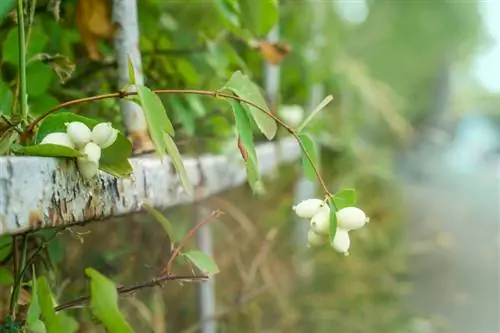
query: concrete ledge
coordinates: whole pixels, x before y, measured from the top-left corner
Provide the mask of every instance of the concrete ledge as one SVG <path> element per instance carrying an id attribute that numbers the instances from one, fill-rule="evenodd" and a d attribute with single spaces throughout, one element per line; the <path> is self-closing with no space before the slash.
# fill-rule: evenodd
<path id="1" fill-rule="evenodd" d="M 134 172 L 130 179 L 119 179 L 101 172 L 98 178 L 86 183 L 78 173 L 73 161 L 53 158 L 29 157 L 0 157 L 0 235 L 19 233 L 34 229 L 67 225 L 128 214 L 141 211 L 143 203 L 162 209 L 193 201 L 184 191 L 172 165 L 168 158 L 161 160 L 153 156 L 141 156 L 130 159 Z M 246 183 L 246 172 L 241 158 L 236 151 L 235 154 L 219 155 L 203 155 L 196 158 L 186 156 L 184 163 L 198 199 L 209 196 Z M 260 144 L 257 148 L 260 172 L 264 175 L 272 172 L 277 166 L 297 160 L 300 156 L 300 150 L 296 141 L 290 137 L 279 141 Z"/>

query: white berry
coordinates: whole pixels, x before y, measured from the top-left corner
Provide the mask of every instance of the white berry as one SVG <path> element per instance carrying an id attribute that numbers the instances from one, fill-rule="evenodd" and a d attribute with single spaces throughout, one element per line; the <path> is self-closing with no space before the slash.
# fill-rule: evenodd
<path id="1" fill-rule="evenodd" d="M 101 156 L 101 148 L 96 144 L 92 142 L 88 142 L 85 146 L 81 151 L 82 153 L 86 154 L 86 159 L 95 163 L 98 164 Z"/>
<path id="2" fill-rule="evenodd" d="M 83 148 L 86 144 L 90 142 L 91 138 L 91 131 L 88 126 L 81 122 L 75 121 L 67 124 L 67 133 L 71 140 L 74 144 L 76 148 Z"/>
<path id="3" fill-rule="evenodd" d="M 337 251 L 346 254 L 344 255 L 349 255 L 348 251 L 350 246 L 350 238 L 347 230 L 341 228 L 337 228 L 336 233 L 334 239 L 332 243 L 332 247 Z"/>
<path id="4" fill-rule="evenodd" d="M 53 132 L 44 137 L 40 144 L 51 144 L 63 146 L 73 149 L 75 149 L 75 147 L 73 143 L 67 134 L 68 133 L 58 132 Z"/>
<path id="5" fill-rule="evenodd" d="M 337 213 L 338 227 L 348 230 L 353 230 L 358 229 L 364 226 L 368 221 L 366 214 L 360 209 L 356 207 L 347 207 L 340 209 Z"/>
<path id="6" fill-rule="evenodd" d="M 320 235 L 316 233 L 312 230 L 309 230 L 307 235 L 308 245 L 310 247 L 323 245 L 323 244 L 327 243 L 328 239 L 328 237 L 324 235 Z"/>
<path id="7" fill-rule="evenodd" d="M 95 126 L 92 131 L 91 136 L 91 140 L 104 149 L 112 145 L 116 141 L 118 133 L 118 130 L 113 128 L 110 122 L 100 123 Z"/>
<path id="8" fill-rule="evenodd" d="M 329 235 L 330 219 L 330 209 L 328 206 L 324 206 L 319 209 L 319 211 L 312 217 L 311 222 L 311 228 L 315 233 L 323 235 Z"/>
<path id="9" fill-rule="evenodd" d="M 322 200 L 318 199 L 307 199 L 292 207 L 292 208 L 299 217 L 306 218 L 310 218 L 314 216 L 325 204 Z"/>
<path id="10" fill-rule="evenodd" d="M 81 157 L 77 159 L 77 166 L 80 173 L 84 179 L 88 180 L 94 177 L 98 174 L 98 163 L 95 162 L 86 158 L 87 157 Z"/>

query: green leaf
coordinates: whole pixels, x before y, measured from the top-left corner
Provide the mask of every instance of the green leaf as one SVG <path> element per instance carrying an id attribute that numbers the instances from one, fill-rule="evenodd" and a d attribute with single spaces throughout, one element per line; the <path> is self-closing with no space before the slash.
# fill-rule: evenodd
<path id="1" fill-rule="evenodd" d="M 112 175 L 118 177 L 129 177 L 133 170 L 128 160 L 132 152 L 132 145 L 128 139 L 119 131 L 116 142 L 109 147 L 102 150 L 101 157 L 99 165 L 99 169 Z M 36 139 L 37 143 L 41 142 L 46 135 L 53 132 L 66 132 L 66 127 L 65 123 L 75 121 L 79 121 L 85 124 L 91 129 L 100 122 L 99 121 L 68 112 L 60 112 L 50 115 L 45 119 L 37 130 Z"/>
<path id="2" fill-rule="evenodd" d="M 38 116 L 47 111 L 60 104 L 60 102 L 55 98 L 49 94 L 42 94 L 42 95 L 31 98 L 33 96 L 30 96 L 30 106 L 29 111 L 31 115 Z M 62 112 L 64 111 L 60 111 L 58 112 Z"/>
<path id="3" fill-rule="evenodd" d="M 28 65 L 26 69 L 27 79 L 27 91 L 30 98 L 45 94 L 51 85 L 54 77 L 52 71 L 49 67 L 44 64 L 40 62 L 36 62 Z"/>
<path id="4" fill-rule="evenodd" d="M 241 16 L 241 22 L 243 27 L 250 30 L 254 34 L 262 37 L 268 34 L 271 29 L 278 23 L 278 2 L 275 0 L 239 0 L 242 15 Z"/>
<path id="5" fill-rule="evenodd" d="M 185 97 L 191 110 L 195 113 L 197 117 L 202 117 L 206 115 L 206 109 L 202 103 L 199 96 L 195 95 L 186 95 Z"/>
<path id="6" fill-rule="evenodd" d="M 6 235 L 0 237 L 0 261 L 2 261 L 11 253 L 12 247 L 12 236 L 8 235 Z"/>
<path id="7" fill-rule="evenodd" d="M 182 255 L 190 260 L 196 267 L 210 276 L 215 275 L 220 272 L 219 268 L 217 265 L 209 255 L 203 252 L 194 250 L 193 251 L 189 251 L 182 254 Z"/>
<path id="8" fill-rule="evenodd" d="M 12 274 L 8 269 L 4 267 L 0 267 L 0 285 L 6 286 L 10 286 L 13 285 L 14 281 L 14 278 Z"/>
<path id="9" fill-rule="evenodd" d="M 63 84 L 71 77 L 75 69 L 75 64 L 67 57 L 63 55 L 59 54 L 52 55 L 45 53 L 39 53 L 34 56 L 30 59 L 30 63 L 38 61 L 46 65 L 56 74 L 59 79 L 59 82 Z"/>
<path id="10" fill-rule="evenodd" d="M 46 278 L 43 276 L 37 279 L 37 284 L 38 300 L 42 317 L 42 321 L 44 322 L 47 333 L 65 333 L 60 324 L 59 318 L 56 314 L 54 307 L 51 290 L 50 289 Z"/>
<path id="11" fill-rule="evenodd" d="M 133 331 L 120 311 L 118 307 L 118 295 L 115 283 L 97 271 L 91 268 L 87 268 L 85 271 L 86 275 L 90 278 L 90 308 L 92 313 L 105 327 L 108 333 L 133 333 Z"/>
<path id="12" fill-rule="evenodd" d="M 14 0 L 4 0 L 0 1 L 0 23 L 2 23 L 5 18 L 15 7 L 16 1 Z"/>
<path id="13" fill-rule="evenodd" d="M 17 66 L 19 62 L 18 37 L 18 33 L 17 28 L 15 25 L 9 32 L 3 43 L 2 54 L 2 61 L 10 63 Z M 33 56 L 38 53 L 41 53 L 48 41 L 48 37 L 43 31 L 41 27 L 36 25 L 32 27 L 30 39 L 30 43 L 28 44 L 27 55 L 27 60 Z"/>
<path id="14" fill-rule="evenodd" d="M 13 147 L 13 153 L 20 155 L 38 156 L 47 157 L 63 157 L 74 158 L 79 157 L 84 155 L 76 150 L 68 147 L 54 144 L 43 144 L 28 146 L 24 147 L 16 144 Z"/>
<path id="15" fill-rule="evenodd" d="M 169 135 L 165 133 L 164 136 L 164 140 L 167 152 L 173 163 L 175 168 L 188 195 L 192 197 L 194 190 L 192 185 L 187 174 L 187 172 L 183 163 L 182 157 L 175 143 Z"/>
<path id="16" fill-rule="evenodd" d="M 227 25 L 232 28 L 238 28 L 240 25 L 240 9 L 239 5 L 238 0 L 215 0 L 215 6 L 220 15 L 224 20 Z"/>
<path id="17" fill-rule="evenodd" d="M 65 328 L 64 333 L 77 333 L 79 329 L 79 324 L 75 319 L 64 312 L 59 312 L 57 315 L 59 319 L 61 326 Z"/>
<path id="18" fill-rule="evenodd" d="M 133 85 L 137 84 L 136 83 L 136 80 L 135 71 L 132 60 L 131 60 L 130 56 L 127 57 L 128 61 L 128 65 L 129 83 Z"/>
<path id="19" fill-rule="evenodd" d="M 38 295 L 35 270 L 33 267 L 33 274 L 31 286 L 32 287 L 31 294 L 31 301 L 28 309 L 26 321 L 27 326 L 32 329 L 39 321 L 40 316 L 41 312 L 39 303 L 38 299 Z"/>
<path id="20" fill-rule="evenodd" d="M 12 92 L 8 86 L 1 80 L 0 81 L 0 115 L 12 115 L 13 100 L 13 96 Z"/>
<path id="21" fill-rule="evenodd" d="M 319 167 L 317 159 L 316 147 L 312 139 L 306 134 L 300 134 L 299 137 L 307 153 L 316 167 Z M 302 156 L 301 160 L 302 162 L 302 166 L 306 177 L 312 180 L 316 179 L 316 174 L 313 166 L 307 158 L 305 153 L 301 150 Z"/>
<path id="22" fill-rule="evenodd" d="M 236 128 L 238 135 L 238 147 L 246 166 L 248 182 L 254 192 L 261 195 L 264 191 L 258 168 L 258 161 L 253 138 L 253 134 L 250 123 L 249 115 L 238 101 L 232 100 L 230 102 L 232 107 L 235 119 Z"/>
<path id="23" fill-rule="evenodd" d="M 176 242 L 177 240 L 172 223 L 160 212 L 153 207 L 147 204 L 143 204 L 143 207 L 161 224 L 164 230 L 172 243 Z"/>
<path id="24" fill-rule="evenodd" d="M 337 217 L 336 212 L 337 214 L 337 208 L 334 201 L 333 197 L 328 198 L 328 203 L 330 210 L 330 220 L 329 231 L 330 243 L 334 243 L 333 242 L 337 229 L 337 225 L 338 225 L 337 221 Z"/>
<path id="25" fill-rule="evenodd" d="M 258 87 L 249 79 L 247 75 L 242 74 L 241 71 L 236 71 L 222 89 L 229 90 L 238 96 L 255 104 L 261 107 L 268 112 L 270 112 L 262 95 Z M 270 140 L 274 137 L 277 131 L 277 125 L 274 119 L 254 106 L 248 105 L 250 113 L 261 132 Z"/>
<path id="26" fill-rule="evenodd" d="M 196 121 L 194 113 L 189 110 L 185 108 L 180 99 L 174 96 L 170 99 L 170 103 L 175 116 L 181 123 L 185 131 L 189 136 L 193 136 L 195 132 L 196 126 L 195 120 Z"/>
<path id="27" fill-rule="evenodd" d="M 44 322 L 39 319 L 38 318 L 35 322 L 27 327 L 28 331 L 26 332 L 31 333 L 47 333 L 47 331 Z"/>
<path id="28" fill-rule="evenodd" d="M 354 189 L 344 189 L 334 194 L 333 198 L 336 206 L 338 210 L 343 209 L 341 208 L 352 206 L 356 201 L 356 193 Z"/>
<path id="29" fill-rule="evenodd" d="M 307 118 L 298 126 L 297 131 L 299 133 L 308 125 L 317 114 L 333 100 L 333 96 L 332 95 L 328 95 L 328 96 L 324 98 L 322 102 L 312 111 L 311 112 Z"/>

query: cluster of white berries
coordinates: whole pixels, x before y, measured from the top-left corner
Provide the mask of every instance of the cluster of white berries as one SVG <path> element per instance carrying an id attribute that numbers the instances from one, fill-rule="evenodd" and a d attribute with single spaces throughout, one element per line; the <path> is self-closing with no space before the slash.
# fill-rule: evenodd
<path id="1" fill-rule="evenodd" d="M 319 199 L 307 199 L 294 206 L 293 209 L 299 217 L 310 219 L 310 229 L 308 233 L 308 246 L 319 246 L 327 243 L 329 239 L 330 219 L 330 208 L 327 203 Z M 350 240 L 349 231 L 361 228 L 370 220 L 363 211 L 356 207 L 345 207 L 336 212 L 337 222 L 337 228 L 335 236 L 331 245 L 336 251 L 349 255 Z"/>
<path id="2" fill-rule="evenodd" d="M 44 137 L 40 144 L 53 144 L 68 147 L 77 150 L 86 155 L 81 157 L 77 158 L 77 166 L 82 177 L 88 180 L 97 175 L 99 166 L 99 161 L 101 157 L 101 150 L 110 146 L 117 140 L 118 130 L 113 128 L 111 123 L 107 122 L 97 124 L 91 131 L 88 126 L 81 122 L 76 121 L 74 122 L 66 123 L 66 132 L 53 132 Z"/>

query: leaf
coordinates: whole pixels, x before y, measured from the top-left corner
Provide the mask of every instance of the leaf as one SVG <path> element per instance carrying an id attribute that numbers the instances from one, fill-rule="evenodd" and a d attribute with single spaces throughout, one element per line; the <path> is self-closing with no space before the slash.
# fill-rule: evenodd
<path id="1" fill-rule="evenodd" d="M 242 15 L 240 19 L 243 27 L 250 30 L 254 35 L 263 36 L 267 35 L 272 28 L 278 23 L 278 2 L 275 0 L 239 0 Z"/>
<path id="2" fill-rule="evenodd" d="M 129 82 L 131 85 L 135 85 L 136 84 L 136 80 L 135 71 L 132 60 L 130 57 L 130 56 L 127 57 L 128 61 L 128 66 Z"/>
<path id="3" fill-rule="evenodd" d="M 189 196 L 192 197 L 194 190 L 192 185 L 187 174 L 183 161 L 182 157 L 177 147 L 172 139 L 168 134 L 164 134 L 165 145 L 168 154 L 171 159 L 185 189 Z"/>
<path id="4" fill-rule="evenodd" d="M 206 115 L 206 109 L 200 100 L 199 96 L 193 95 L 186 95 L 185 97 L 191 110 L 195 113 L 197 117 L 202 117 Z"/>
<path id="5" fill-rule="evenodd" d="M 333 96 L 332 95 L 328 95 L 328 96 L 324 98 L 322 102 L 315 108 L 303 122 L 298 126 L 297 131 L 298 132 L 300 133 L 312 120 L 317 114 L 333 100 Z"/>
<path id="6" fill-rule="evenodd" d="M 12 236 L 8 235 L 6 235 L 0 237 L 0 261 L 2 261 L 11 253 L 12 247 Z"/>
<path id="7" fill-rule="evenodd" d="M 171 222 L 160 212 L 153 207 L 147 204 L 143 204 L 143 207 L 161 224 L 164 230 L 169 238 L 169 240 L 173 243 L 177 241 L 173 226 Z"/>
<path id="8" fill-rule="evenodd" d="M 316 149 L 314 143 L 310 137 L 306 134 L 299 134 L 299 138 L 312 161 L 315 166 L 319 167 L 318 165 Z M 304 151 L 301 151 L 302 155 L 301 161 L 304 172 L 307 178 L 312 180 L 316 179 L 316 174 L 313 166 L 309 160 L 308 160 Z"/>
<path id="9" fill-rule="evenodd" d="M 12 92 L 8 86 L 1 80 L 0 81 L 0 115 L 11 115 L 12 113 L 13 100 L 13 96 Z"/>
<path id="10" fill-rule="evenodd" d="M 133 333 L 133 331 L 120 311 L 118 307 L 118 295 L 115 283 L 97 271 L 91 268 L 87 268 L 85 271 L 86 275 L 90 278 L 90 308 L 92 313 L 104 326 L 106 328 L 108 333 Z"/>
<path id="11" fill-rule="evenodd" d="M 2 23 L 5 18 L 15 7 L 16 1 L 14 0 L 4 0 L 0 1 L 0 23 Z"/>
<path id="12" fill-rule="evenodd" d="M 47 333 L 66 333 L 61 327 L 59 319 L 56 314 L 52 298 L 52 294 L 47 281 L 45 277 L 44 276 L 37 278 L 37 283 L 38 301 L 42 317 L 42 321 L 44 322 Z"/>
<path id="13" fill-rule="evenodd" d="M 109 147 L 102 150 L 101 157 L 99 165 L 99 169 L 112 175 L 118 177 L 128 177 L 134 171 L 128 160 L 132 153 L 132 145 L 128 139 L 119 131 L 116 142 Z M 66 132 L 66 127 L 65 123 L 75 121 L 79 121 L 85 124 L 91 129 L 100 122 L 99 121 L 85 117 L 69 112 L 58 112 L 47 117 L 42 123 L 38 129 L 36 135 L 36 141 L 37 143 L 41 142 L 46 135 L 53 132 Z"/>
<path id="14" fill-rule="evenodd" d="M 58 76 L 60 83 L 64 84 L 72 75 L 75 69 L 75 64 L 67 57 L 63 55 L 59 54 L 52 55 L 45 53 L 41 53 L 34 56 L 30 59 L 30 62 L 36 61 L 40 61 L 44 64 L 48 65 L 51 70 Z"/>
<path id="15" fill-rule="evenodd" d="M 17 27 L 13 27 L 9 32 L 3 43 L 2 56 L 2 61 L 10 63 L 14 65 L 18 66 L 19 62 L 18 39 L 18 34 Z M 28 59 L 34 55 L 41 52 L 45 47 L 49 39 L 43 31 L 41 27 L 33 26 L 31 31 L 30 42 L 28 45 L 27 53 L 26 55 Z"/>
<path id="16" fill-rule="evenodd" d="M 4 267 L 0 267 L 0 285 L 6 286 L 10 286 L 13 285 L 14 281 L 14 278 L 12 274 L 8 269 Z"/>
<path id="17" fill-rule="evenodd" d="M 336 206 L 338 210 L 343 209 L 341 208 L 352 206 L 356 201 L 356 193 L 354 189 L 343 189 L 335 194 L 333 197 Z"/>
<path id="18" fill-rule="evenodd" d="M 79 157 L 84 155 L 76 150 L 68 147 L 54 144 L 44 144 L 28 146 L 23 147 L 19 145 L 15 144 L 13 147 L 13 153 L 20 155 L 38 156 L 47 157 L 63 157 L 74 158 Z"/>
<path id="19" fill-rule="evenodd" d="M 215 6 L 220 15 L 224 20 L 229 27 L 236 28 L 240 27 L 240 9 L 239 5 L 238 0 L 215 0 Z"/>
<path id="20" fill-rule="evenodd" d="M 247 76 L 241 73 L 241 71 L 237 71 L 232 75 L 230 79 L 222 89 L 229 90 L 238 96 L 255 104 L 261 107 L 268 112 L 270 112 L 263 97 L 258 88 Z M 277 131 L 277 123 L 268 115 L 254 106 L 248 105 L 251 114 L 261 132 L 270 140 L 274 137 Z"/>
<path id="21" fill-rule="evenodd" d="M 61 326 L 65 329 L 64 333 L 77 333 L 79 330 L 79 325 L 77 321 L 75 319 L 64 312 L 59 312 L 57 315 L 59 319 Z"/>
<path id="22" fill-rule="evenodd" d="M 29 109 L 30 115 L 37 116 L 38 116 L 47 111 L 60 104 L 60 102 L 52 96 L 49 94 L 42 94 L 42 95 L 35 97 L 31 98 L 31 95 L 30 98 L 30 107 Z M 60 111 L 58 112 L 62 112 L 64 111 Z"/>
<path id="23" fill-rule="evenodd" d="M 199 269 L 205 273 L 210 276 L 215 275 L 220 272 L 219 268 L 217 265 L 209 255 L 203 252 L 194 250 L 192 251 L 187 251 L 181 255 L 187 258 Z"/>
<path id="24" fill-rule="evenodd" d="M 338 226 L 337 219 L 337 214 L 336 216 L 337 210 L 334 199 L 331 196 L 328 200 L 328 204 L 330 209 L 330 220 L 329 231 L 330 229 L 329 235 L 330 239 L 330 243 L 333 243 L 337 229 L 337 224 Z"/>
<path id="25" fill-rule="evenodd" d="M 258 168 L 258 162 L 253 137 L 253 133 L 250 124 L 250 120 L 248 114 L 239 102 L 234 100 L 230 101 L 232 107 L 235 119 L 236 128 L 238 135 L 238 146 L 246 166 L 248 182 L 254 192 L 260 194 L 264 192 Z"/>
<path id="26" fill-rule="evenodd" d="M 136 85 L 140 103 L 143 109 L 148 126 L 149 132 L 155 146 L 157 154 L 161 157 L 163 157 L 167 148 L 164 137 L 164 132 L 171 136 L 174 136 L 174 129 L 170 120 L 167 115 L 165 108 L 160 98 L 147 87 L 140 85 Z"/>
<path id="27" fill-rule="evenodd" d="M 27 327 L 28 329 L 27 333 L 47 333 L 47 331 L 44 322 L 39 319 L 38 318 L 35 322 Z M 65 333 L 67 333 L 66 331 Z"/>
<path id="28" fill-rule="evenodd" d="M 41 311 L 38 299 L 38 296 L 37 287 L 35 270 L 33 267 L 33 273 L 31 287 L 32 287 L 31 294 L 31 301 L 28 310 L 27 314 L 26 323 L 29 328 L 33 330 L 33 328 L 39 321 Z"/>
<path id="29" fill-rule="evenodd" d="M 185 108 L 180 99 L 174 96 L 170 99 L 170 103 L 173 111 L 177 118 L 183 126 L 183 128 L 188 135 L 189 136 L 193 136 L 195 132 L 196 126 L 194 113 L 189 110 Z"/>

